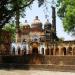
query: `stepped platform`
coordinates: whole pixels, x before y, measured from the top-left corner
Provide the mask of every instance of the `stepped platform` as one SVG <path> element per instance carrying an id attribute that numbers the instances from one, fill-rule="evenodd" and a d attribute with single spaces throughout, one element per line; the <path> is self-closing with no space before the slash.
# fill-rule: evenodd
<path id="1" fill-rule="evenodd" d="M 9 64 L 0 64 L 0 69 L 7 69 L 14 70 L 12 69 L 21 70 L 41 70 L 54 71 L 58 71 L 71 72 L 75 72 L 75 65 L 66 65 L 60 66 L 62 65 L 58 65 L 44 64 L 11 64 L 7 63 Z"/>
<path id="2" fill-rule="evenodd" d="M 20 56 L 18 55 L 14 56 L 8 55 L 4 56 L 6 55 L 2 56 L 4 55 L 0 56 L 0 69 L 22 69 L 31 70 L 29 69 L 38 70 L 46 70 L 55 71 L 53 70 L 58 71 L 75 71 L 75 56 L 55 56 L 47 55 L 43 55 L 35 54 L 37 55 L 33 54 L 35 55 L 27 54 L 29 55 Z"/>

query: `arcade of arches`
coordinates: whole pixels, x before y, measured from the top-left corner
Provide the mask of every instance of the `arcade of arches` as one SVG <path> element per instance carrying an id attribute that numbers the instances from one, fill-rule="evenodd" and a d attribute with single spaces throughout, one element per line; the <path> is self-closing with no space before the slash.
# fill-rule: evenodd
<path id="1" fill-rule="evenodd" d="M 62 43 L 64 42 L 62 42 L 58 44 L 53 46 L 54 47 L 50 47 L 50 48 L 46 50 L 45 54 L 48 55 L 58 55 L 62 56 L 67 55 L 75 55 L 75 46 L 74 42 L 70 41 L 72 42 L 67 41 L 67 42 Z"/>
<path id="2" fill-rule="evenodd" d="M 45 50 L 45 53 L 43 47 L 42 49 L 42 54 L 45 55 L 62 55 L 60 56 L 64 55 L 62 56 L 67 55 L 75 55 L 75 47 L 69 47 L 71 46 L 67 47 L 61 47 L 49 48 Z M 32 53 L 37 53 L 38 55 L 38 47 L 37 49 L 36 47 L 32 49 Z"/>
<path id="3" fill-rule="evenodd" d="M 62 56 L 67 55 L 75 55 L 75 45 L 73 40 L 73 42 L 71 41 L 72 42 L 68 41 L 66 42 L 62 43 L 64 42 L 62 42 L 56 45 L 52 46 L 53 45 L 49 46 L 47 47 L 49 48 L 44 49 L 43 47 L 41 50 L 41 54 L 46 55 L 58 55 Z M 38 47 L 33 47 L 32 51 L 33 49 L 32 53 L 35 53 L 33 52 L 38 53 Z"/>
<path id="4" fill-rule="evenodd" d="M 68 40 L 68 42 L 64 42 L 63 44 L 63 42 L 56 44 L 52 45 L 52 44 L 45 48 L 43 46 L 39 51 L 39 46 L 40 46 L 37 42 L 33 42 L 31 45 L 32 48 L 29 53 L 26 53 L 27 51 L 27 49 L 25 48 L 25 53 L 20 52 L 23 51 L 24 52 L 23 50 L 18 50 L 18 54 L 37 54 L 48 55 L 52 55 L 63 56 L 68 55 L 66 56 L 71 55 L 71 56 L 75 55 L 75 46 L 74 41 L 69 42 Z M 15 53 L 14 50 L 13 52 Z"/>
<path id="5" fill-rule="evenodd" d="M 73 41 L 59 41 L 59 38 L 56 36 L 56 30 L 55 32 L 56 28 L 57 27 L 53 27 L 57 25 L 53 25 L 57 22 L 55 22 L 55 18 L 54 17 L 56 16 L 52 17 L 53 23 L 52 24 L 47 20 L 45 23 L 45 24 L 42 23 L 38 17 L 37 15 L 33 21 L 32 22 L 30 26 L 26 20 L 25 24 L 21 27 L 21 32 L 20 37 L 16 35 L 16 40 L 17 44 L 20 43 L 24 43 L 24 46 L 26 46 L 26 50 L 27 52 L 30 51 L 28 52 L 32 54 L 36 54 L 51 55 L 62 55 L 60 56 L 69 55 L 75 55 L 75 42 Z M 56 40 L 57 38 L 58 40 Z M 21 51 L 23 51 L 22 49 Z M 44 29 L 43 27 L 44 26 Z"/>

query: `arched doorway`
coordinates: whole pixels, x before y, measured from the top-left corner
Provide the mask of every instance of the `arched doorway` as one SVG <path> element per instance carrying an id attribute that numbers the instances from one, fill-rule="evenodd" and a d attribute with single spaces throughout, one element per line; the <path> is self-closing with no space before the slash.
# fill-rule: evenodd
<path id="1" fill-rule="evenodd" d="M 18 55 L 20 55 L 20 47 L 18 45 L 17 49 L 18 51 Z"/>
<path id="2" fill-rule="evenodd" d="M 66 55 L 66 48 L 64 47 L 62 48 L 61 49 L 61 55 Z"/>
<path id="3" fill-rule="evenodd" d="M 33 42 L 32 45 L 32 54 L 38 54 L 38 42 Z"/>
<path id="4" fill-rule="evenodd" d="M 38 48 L 37 47 L 33 47 L 32 50 L 32 54 L 38 54 Z"/>
<path id="5" fill-rule="evenodd" d="M 41 49 L 43 56 L 44 54 L 44 48 Z"/>

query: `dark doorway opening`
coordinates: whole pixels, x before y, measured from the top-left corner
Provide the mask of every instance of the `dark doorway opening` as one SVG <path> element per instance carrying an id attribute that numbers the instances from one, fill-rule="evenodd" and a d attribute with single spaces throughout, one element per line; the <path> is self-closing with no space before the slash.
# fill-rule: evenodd
<path id="1" fill-rule="evenodd" d="M 66 48 L 64 48 L 64 55 L 66 55 Z"/>
<path id="2" fill-rule="evenodd" d="M 38 48 L 36 47 L 35 46 L 32 50 L 32 54 L 38 54 Z"/>
<path id="3" fill-rule="evenodd" d="M 51 55 L 53 55 L 54 48 L 51 48 Z"/>
<path id="4" fill-rule="evenodd" d="M 66 48 L 64 47 L 61 49 L 63 50 L 63 54 L 66 55 L 67 53 L 66 52 Z"/>

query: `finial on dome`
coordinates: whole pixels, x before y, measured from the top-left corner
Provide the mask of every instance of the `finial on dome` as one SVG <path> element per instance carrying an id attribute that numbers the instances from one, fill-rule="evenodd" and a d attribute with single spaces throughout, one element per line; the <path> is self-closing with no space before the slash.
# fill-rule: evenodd
<path id="1" fill-rule="evenodd" d="M 38 20 L 38 16 L 36 16 L 35 19 Z"/>
<path id="2" fill-rule="evenodd" d="M 27 20 L 25 20 L 25 23 L 27 23 Z"/>
<path id="3" fill-rule="evenodd" d="M 47 19 L 47 22 L 49 22 L 49 19 Z"/>

